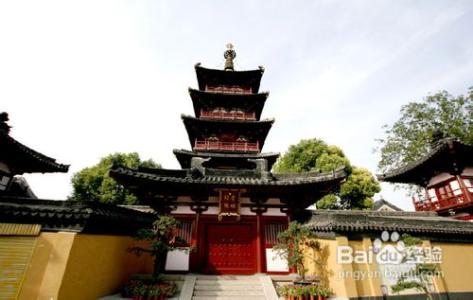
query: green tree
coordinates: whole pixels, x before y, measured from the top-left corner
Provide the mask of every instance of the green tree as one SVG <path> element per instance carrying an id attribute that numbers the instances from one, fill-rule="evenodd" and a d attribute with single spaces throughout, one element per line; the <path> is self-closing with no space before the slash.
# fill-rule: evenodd
<path id="1" fill-rule="evenodd" d="M 413 161 L 417 160 L 427 153 L 431 148 L 431 139 L 433 132 L 440 130 L 445 136 L 455 138 L 467 144 L 473 144 L 473 88 L 470 88 L 468 94 L 455 97 L 443 91 L 427 97 L 421 101 L 417 102 L 411 102 L 401 107 L 399 119 L 391 125 L 384 125 L 385 137 L 378 140 L 379 147 L 378 149 L 381 155 L 381 159 L 378 164 L 379 171 L 385 172 L 402 166 Z"/>
<path id="2" fill-rule="evenodd" d="M 132 247 L 127 250 L 137 255 L 144 253 L 147 253 L 154 257 L 153 277 L 156 281 L 161 273 L 164 271 L 164 265 L 166 256 L 168 252 L 179 248 L 178 245 L 184 241 L 178 236 L 178 231 L 181 225 L 173 216 L 159 216 L 157 220 L 153 224 L 152 228 L 139 229 L 136 239 L 148 242 L 150 247 L 145 248 L 138 246 Z"/>
<path id="3" fill-rule="evenodd" d="M 305 279 L 305 275 L 307 271 L 306 264 L 305 266 L 307 249 L 312 249 L 320 252 L 320 243 L 316 240 L 317 236 L 310 228 L 294 221 L 293 220 L 285 231 L 279 233 L 277 238 L 278 242 L 273 248 L 279 256 L 287 261 L 289 267 L 295 267 L 303 282 Z"/>
<path id="4" fill-rule="evenodd" d="M 340 148 L 330 145 L 319 139 L 313 138 L 314 139 L 302 140 L 297 144 L 290 146 L 288 151 L 278 160 L 274 167 L 274 172 L 289 172 L 296 173 L 308 171 L 328 172 L 344 166 L 349 173 L 347 180 L 342 184 L 339 192 L 335 194 L 328 194 L 317 202 L 317 207 L 324 209 L 368 209 L 372 207 L 373 203 L 372 197 L 380 190 L 380 185 L 369 171 L 363 168 L 353 167 L 348 159 Z"/>
<path id="5" fill-rule="evenodd" d="M 160 168 L 161 166 L 150 159 L 142 161 L 137 153 L 114 153 L 102 158 L 98 164 L 83 169 L 74 174 L 71 180 L 73 186 L 73 190 L 69 200 L 76 201 L 97 201 L 106 203 L 123 204 L 135 204 L 137 200 L 136 196 L 127 191 L 123 186 L 117 183 L 114 179 L 109 176 L 109 170 L 114 162 L 130 168 L 147 167 Z"/>
<path id="6" fill-rule="evenodd" d="M 399 277 L 397 282 L 390 287 L 395 294 L 405 290 L 414 289 L 425 293 L 427 300 L 433 300 L 429 287 L 432 285 L 432 277 L 436 275 L 440 271 L 439 264 L 431 263 L 421 263 L 415 263 L 412 270 L 404 273 Z M 417 258 L 422 258 L 421 261 L 426 261 L 428 258 L 421 239 L 407 234 L 403 234 L 402 239 L 406 248 L 403 255 L 402 263 L 406 263 L 410 260 L 415 262 Z"/>

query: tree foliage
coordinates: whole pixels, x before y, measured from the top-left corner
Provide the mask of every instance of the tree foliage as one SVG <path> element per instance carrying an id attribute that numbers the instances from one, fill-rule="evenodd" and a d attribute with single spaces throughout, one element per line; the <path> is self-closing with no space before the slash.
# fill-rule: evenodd
<path id="1" fill-rule="evenodd" d="M 279 256 L 287 261 L 289 267 L 295 267 L 298 273 L 304 282 L 307 269 L 305 264 L 306 260 L 305 252 L 306 254 L 308 249 L 312 249 L 318 251 L 320 250 L 320 243 L 316 240 L 317 236 L 311 229 L 296 222 L 291 222 L 286 230 L 279 233 L 277 238 L 278 242 L 273 248 Z"/>
<path id="2" fill-rule="evenodd" d="M 71 180 L 73 186 L 73 190 L 69 200 L 78 201 L 97 201 L 106 203 L 123 204 L 133 204 L 137 202 L 137 198 L 114 180 L 108 173 L 110 168 L 114 162 L 130 168 L 147 167 L 160 168 L 160 165 L 151 160 L 146 160 L 142 161 L 137 153 L 114 153 L 102 158 L 98 164 L 83 169 L 74 174 Z"/>
<path id="3" fill-rule="evenodd" d="M 367 209 L 372 207 L 373 203 L 372 198 L 376 193 L 380 191 L 380 185 L 369 171 L 363 168 L 353 167 L 348 159 L 340 148 L 330 145 L 319 139 L 313 138 L 314 139 L 302 140 L 297 144 L 290 146 L 288 151 L 278 160 L 274 167 L 274 172 L 285 172 L 296 173 L 308 171 L 328 172 L 344 166 L 349 173 L 347 180 L 342 184 L 339 192 L 335 194 L 328 194 L 317 202 L 317 207 L 325 209 Z"/>
<path id="4" fill-rule="evenodd" d="M 148 242 L 150 247 L 145 248 L 137 246 L 127 250 L 138 255 L 142 253 L 149 253 L 154 259 L 153 278 L 157 279 L 159 275 L 164 269 L 164 264 L 167 252 L 178 248 L 177 245 L 182 242 L 178 235 L 178 231 L 181 225 L 176 219 L 170 216 L 159 216 L 157 220 L 153 224 L 152 228 L 144 228 L 139 230 L 137 234 L 136 239 Z"/>
<path id="5" fill-rule="evenodd" d="M 385 172 L 402 166 L 410 162 L 417 160 L 427 153 L 431 148 L 431 138 L 433 133 L 438 130 L 442 132 L 445 136 L 455 138 L 467 144 L 473 145 L 473 88 L 470 88 L 468 94 L 455 97 L 444 91 L 428 96 L 420 102 L 411 102 L 401 107 L 399 120 L 390 125 L 384 125 L 385 137 L 378 140 L 381 159 L 378 164 L 380 171 Z"/>

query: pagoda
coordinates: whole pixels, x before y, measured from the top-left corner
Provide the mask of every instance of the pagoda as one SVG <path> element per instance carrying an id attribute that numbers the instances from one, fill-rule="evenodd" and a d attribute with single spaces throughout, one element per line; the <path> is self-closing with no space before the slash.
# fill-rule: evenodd
<path id="1" fill-rule="evenodd" d="M 199 89 L 189 89 L 195 116 L 182 115 L 182 119 L 188 134 L 192 150 L 173 150 L 182 168 L 177 170 L 144 168 L 132 169 L 115 164 L 111 169 L 110 175 L 134 193 L 144 203 L 149 205 L 161 214 L 171 214 L 182 222 L 180 237 L 195 251 L 187 252 L 173 252 L 168 254 L 166 265 L 167 270 L 199 272 L 215 274 L 288 273 L 287 264 L 278 259 L 272 249 L 278 234 L 286 228 L 290 220 L 301 219 L 308 216 L 306 208 L 325 195 L 339 188 L 340 183 L 346 178 L 346 171 L 342 168 L 327 173 L 309 172 L 294 174 L 275 174 L 270 171 L 280 154 L 261 152 L 274 119 L 261 119 L 262 111 L 269 93 L 259 91 L 264 68 L 246 71 L 238 71 L 234 69 L 235 50 L 230 44 L 224 54 L 225 65 L 223 70 L 203 68 L 200 63 L 195 65 Z"/>
<path id="2" fill-rule="evenodd" d="M 417 185 L 424 188 L 425 192 L 423 197 L 413 197 L 412 200 L 416 211 L 432 211 L 437 213 L 442 216 L 446 216 L 464 220 L 473 220 L 473 146 L 468 145 L 451 138 L 445 138 L 441 132 L 435 132 L 432 141 L 431 150 L 425 155 L 419 159 L 399 168 L 398 168 L 377 176 L 379 180 L 387 182 L 411 184 Z"/>

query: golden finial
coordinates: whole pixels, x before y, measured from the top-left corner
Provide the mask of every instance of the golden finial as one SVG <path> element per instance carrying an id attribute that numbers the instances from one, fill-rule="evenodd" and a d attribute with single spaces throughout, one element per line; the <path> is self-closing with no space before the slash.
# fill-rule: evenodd
<path id="1" fill-rule="evenodd" d="M 224 53 L 224 58 L 226 59 L 225 64 L 224 70 L 229 71 L 234 71 L 234 67 L 233 60 L 236 56 L 236 52 L 235 52 L 233 44 L 229 43 L 226 45 L 227 49 Z"/>

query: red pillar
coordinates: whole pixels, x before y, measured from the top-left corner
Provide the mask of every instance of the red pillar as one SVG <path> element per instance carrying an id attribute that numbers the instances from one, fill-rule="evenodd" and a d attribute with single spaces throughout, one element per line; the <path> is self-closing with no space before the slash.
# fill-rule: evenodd
<path id="1" fill-rule="evenodd" d="M 190 259 L 189 270 L 192 271 L 200 271 L 199 268 L 200 268 L 199 263 L 199 254 L 200 256 L 199 247 L 199 232 L 200 228 L 199 224 L 200 214 L 199 212 L 196 212 L 195 217 L 195 222 L 194 229 L 192 235 L 191 246 L 193 247 L 193 251 L 190 252 Z"/>
<path id="2" fill-rule="evenodd" d="M 472 202 L 473 200 L 469 192 L 467 187 L 465 185 L 461 176 L 457 175 L 456 174 L 456 178 L 459 183 L 460 188 L 462 191 L 465 198 L 465 202 Z"/>
<path id="3" fill-rule="evenodd" d="M 263 272 L 262 263 L 262 256 L 263 258 L 262 251 L 262 240 L 261 238 L 262 234 L 261 217 L 261 212 L 257 212 L 256 219 L 256 269 L 257 273 L 261 273 Z"/>

